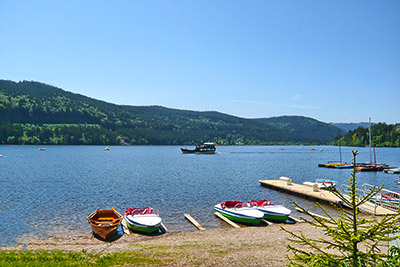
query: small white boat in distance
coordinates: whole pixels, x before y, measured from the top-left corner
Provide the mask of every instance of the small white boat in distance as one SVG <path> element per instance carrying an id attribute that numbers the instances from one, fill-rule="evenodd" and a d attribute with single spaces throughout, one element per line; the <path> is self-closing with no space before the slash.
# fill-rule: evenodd
<path id="1" fill-rule="evenodd" d="M 329 179 L 316 179 L 315 182 L 316 184 L 317 182 L 318 188 L 323 189 L 328 189 L 336 186 L 336 181 Z"/>
<path id="2" fill-rule="evenodd" d="M 396 168 L 388 169 L 384 170 L 384 172 L 393 174 L 398 173 L 400 173 L 400 167 Z"/>

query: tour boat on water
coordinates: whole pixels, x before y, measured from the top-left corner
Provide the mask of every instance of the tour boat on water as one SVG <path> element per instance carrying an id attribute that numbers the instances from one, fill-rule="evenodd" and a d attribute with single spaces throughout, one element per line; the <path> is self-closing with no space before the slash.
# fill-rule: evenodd
<path id="1" fill-rule="evenodd" d="M 195 149 L 192 150 L 184 148 L 181 148 L 182 153 L 185 154 L 215 154 L 216 150 L 216 144 L 212 142 L 207 142 L 201 145 L 197 145 L 196 144 Z"/>

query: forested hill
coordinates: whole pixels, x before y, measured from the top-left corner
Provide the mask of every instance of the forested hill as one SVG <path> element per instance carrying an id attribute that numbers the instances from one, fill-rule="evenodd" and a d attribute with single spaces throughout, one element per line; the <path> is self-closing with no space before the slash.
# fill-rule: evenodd
<path id="1" fill-rule="evenodd" d="M 386 147 L 400 147 L 400 124 L 394 124 L 388 125 L 384 123 L 373 124 L 371 137 L 373 137 L 373 145 L 377 146 Z M 359 127 L 359 128 L 350 131 L 339 139 L 336 139 L 334 143 L 337 145 L 339 144 L 347 146 L 369 146 L 369 138 L 370 132 L 368 128 Z"/>
<path id="2" fill-rule="evenodd" d="M 263 144 L 326 143 L 332 140 L 338 134 L 338 129 L 329 125 L 309 118 L 288 116 L 268 119 L 247 119 L 216 112 L 202 112 L 171 109 L 159 106 L 131 106 L 117 105 L 97 100 L 81 95 L 68 92 L 56 87 L 37 82 L 18 82 L 0 80 L 0 144 L 118 144 L 122 143 L 133 144 L 195 144 L 204 141 L 215 141 L 225 144 Z"/>
<path id="3" fill-rule="evenodd" d="M 310 143 L 315 142 L 326 143 L 331 141 L 338 136 L 339 132 L 338 128 L 329 124 L 322 122 L 316 120 L 311 118 L 300 116 L 281 116 L 279 117 L 263 118 L 258 120 L 276 128 L 286 133 L 290 137 L 291 141 L 298 142 L 303 142 Z"/>
<path id="4" fill-rule="evenodd" d="M 341 129 L 341 135 L 345 134 L 349 131 L 354 130 L 360 127 L 365 128 L 369 128 L 369 123 L 367 122 L 361 122 L 359 123 L 329 123 L 332 125 Z"/>

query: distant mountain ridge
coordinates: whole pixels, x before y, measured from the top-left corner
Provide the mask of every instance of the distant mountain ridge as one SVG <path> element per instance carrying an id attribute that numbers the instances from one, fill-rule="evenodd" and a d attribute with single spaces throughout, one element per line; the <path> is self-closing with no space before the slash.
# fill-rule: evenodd
<path id="1" fill-rule="evenodd" d="M 311 118 L 300 116 L 280 116 L 276 117 L 256 119 L 285 132 L 291 137 L 293 141 L 298 142 L 318 142 L 325 143 L 331 141 L 338 136 L 338 128 L 327 123 L 321 122 L 317 120 Z"/>
<path id="2" fill-rule="evenodd" d="M 328 123 L 331 125 L 339 128 L 344 131 L 342 133 L 342 134 L 346 134 L 348 132 L 356 129 L 360 127 L 365 128 L 369 128 L 369 123 L 367 122 L 361 122 L 359 123 Z"/>
<path id="3" fill-rule="evenodd" d="M 218 112 L 208 111 L 204 112 L 174 109 L 158 106 L 132 106 L 112 104 L 81 95 L 72 93 L 56 87 L 42 83 L 25 81 L 19 82 L 0 80 L 0 126 L 0 143 L 30 144 L 34 143 L 47 144 L 118 144 L 122 143 L 135 144 L 194 144 L 206 141 L 217 141 L 223 144 L 266 144 L 325 143 L 332 142 L 338 133 L 338 128 L 315 119 L 298 116 L 285 116 L 269 118 L 251 119 L 242 118 Z"/>

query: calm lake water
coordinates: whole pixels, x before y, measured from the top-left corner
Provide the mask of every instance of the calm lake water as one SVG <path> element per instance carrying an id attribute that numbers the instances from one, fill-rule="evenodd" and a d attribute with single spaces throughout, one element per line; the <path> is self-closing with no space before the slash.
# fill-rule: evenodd
<path id="1" fill-rule="evenodd" d="M 215 228 L 228 227 L 213 215 L 213 205 L 226 200 L 238 200 L 245 201 L 261 199 L 270 199 L 277 204 L 283 204 L 290 209 L 294 200 L 311 210 L 315 210 L 313 201 L 268 189 L 260 186 L 258 179 L 277 179 L 281 176 L 291 177 L 296 184 L 320 178 L 335 179 L 339 184 L 346 183 L 350 175 L 350 170 L 329 169 L 317 167 L 318 163 L 325 163 L 331 160 L 339 160 L 339 147 L 317 146 L 315 152 L 308 146 L 218 146 L 216 155 L 182 155 L 178 146 L 122 146 L 110 147 L 110 151 L 105 151 L 103 146 L 44 146 L 45 151 L 38 151 L 39 146 L 0 146 L 0 192 L 0 246 L 13 245 L 32 237 L 43 238 L 50 236 L 89 234 L 91 229 L 85 218 L 97 208 L 116 208 L 121 214 L 129 207 L 143 207 L 150 206 L 158 210 L 169 231 L 194 230 L 193 226 L 185 220 L 183 214 L 188 212 L 206 228 Z M 366 183 L 377 185 L 384 184 L 387 189 L 396 191 L 400 190 L 397 184 L 398 175 L 379 172 L 364 172 L 357 175 L 359 185 Z M 376 148 L 377 161 L 400 167 L 400 148 Z M 365 162 L 370 160 L 369 148 L 356 148 L 360 151 L 357 162 Z M 352 147 L 342 147 L 343 161 L 352 162 Z"/>

